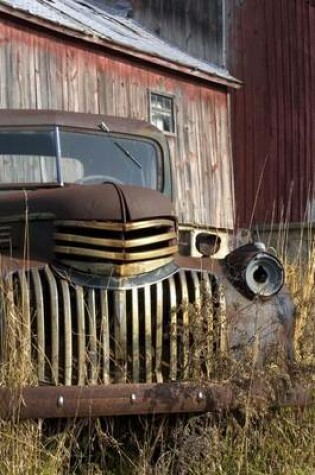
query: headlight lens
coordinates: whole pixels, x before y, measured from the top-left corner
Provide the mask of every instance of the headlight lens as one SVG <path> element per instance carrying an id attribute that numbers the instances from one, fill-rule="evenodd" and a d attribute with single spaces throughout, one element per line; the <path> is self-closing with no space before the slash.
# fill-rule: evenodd
<path id="1" fill-rule="evenodd" d="M 263 297 L 270 297 L 276 294 L 280 290 L 283 285 L 284 275 L 283 268 L 279 261 L 273 256 L 266 253 L 259 253 L 249 262 L 246 268 L 245 275 L 246 284 L 253 294 Z"/>
<path id="2" fill-rule="evenodd" d="M 274 256 L 262 250 L 261 244 L 249 244 L 241 247 L 235 250 L 228 255 L 225 260 L 227 273 L 229 279 L 238 290 L 248 298 L 260 297 L 263 298 L 269 298 L 278 293 L 281 289 L 284 283 L 284 270 L 280 261 Z"/>

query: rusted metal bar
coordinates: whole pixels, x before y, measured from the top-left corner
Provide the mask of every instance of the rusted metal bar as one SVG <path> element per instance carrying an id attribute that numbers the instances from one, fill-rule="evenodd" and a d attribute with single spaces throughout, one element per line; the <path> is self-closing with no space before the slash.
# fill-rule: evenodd
<path id="1" fill-rule="evenodd" d="M 206 385 L 174 382 L 166 383 L 118 384 L 99 386 L 48 386 L 26 387 L 13 390 L 5 387 L 0 388 L 0 419 L 7 419 L 14 418 L 15 420 L 45 418 L 103 417 L 127 415 L 137 415 L 171 413 L 196 413 L 230 411 L 237 408 L 241 408 L 242 404 L 238 398 L 239 392 L 231 383 L 210 383 Z M 261 392 L 261 387 L 252 387 L 250 391 L 253 402 L 256 398 L 263 398 L 267 406 L 274 409 L 278 409 L 282 407 L 294 407 L 303 408 L 315 405 L 315 395 L 314 388 L 295 385 L 286 393 L 277 395 L 275 400 L 268 391 Z"/>
<path id="2" fill-rule="evenodd" d="M 0 388 L 0 417 L 7 419 L 13 417 L 17 419 L 92 417 L 168 413 L 213 412 L 232 409 L 236 403 L 235 394 L 230 384 L 214 384 L 202 385 L 179 383 L 153 384 L 119 384 L 104 386 L 69 387 L 63 386 L 50 386 L 26 387 L 14 391 L 8 388 Z"/>

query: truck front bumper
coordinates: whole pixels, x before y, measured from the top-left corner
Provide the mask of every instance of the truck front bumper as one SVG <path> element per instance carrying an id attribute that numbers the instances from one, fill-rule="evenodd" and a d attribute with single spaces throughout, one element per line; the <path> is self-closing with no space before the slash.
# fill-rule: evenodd
<path id="1" fill-rule="evenodd" d="M 196 413 L 229 411 L 240 407 L 239 392 L 231 383 L 213 383 L 205 384 L 175 383 L 133 384 L 120 384 L 101 386 L 87 386 L 83 387 L 68 386 L 49 386 L 27 387 L 15 389 L 0 387 L 0 418 L 6 419 L 70 418 L 83 417 L 100 417 L 172 413 Z M 258 398 L 266 400 L 268 406 L 295 406 L 304 407 L 314 404 L 314 393 L 310 388 L 306 389 L 299 386 L 292 388 L 288 393 L 280 395 L 277 400 L 271 399 L 269 394 L 264 391 L 263 385 L 259 384 L 251 388 L 250 394 L 253 401 Z"/>

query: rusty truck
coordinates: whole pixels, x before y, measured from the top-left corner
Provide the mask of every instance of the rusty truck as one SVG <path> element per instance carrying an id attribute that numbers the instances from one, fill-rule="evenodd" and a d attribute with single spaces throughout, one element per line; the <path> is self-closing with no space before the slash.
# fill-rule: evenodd
<path id="1" fill-rule="evenodd" d="M 172 205 L 173 190 L 169 148 L 163 133 L 144 121 L 81 113 L 39 110 L 2 110 L 0 116 L 0 235 L 1 269 L 0 362 L 3 371 L 14 350 L 31 361 L 33 379 L 13 389 L 2 376 L 0 410 L 2 417 L 9 417 L 15 410 L 23 418 L 40 418 L 206 411 L 230 405 L 234 395 L 225 383 L 216 379 L 214 364 L 216 358 L 229 354 L 239 359 L 249 347 L 254 348 L 257 364 L 261 364 L 275 346 L 282 349 L 287 358 L 292 357 L 293 312 L 290 297 L 283 288 L 284 272 L 282 263 L 260 243 L 249 243 L 222 253 L 220 235 L 206 228 L 189 230 L 179 226 Z M 20 330 L 12 332 L 14 321 Z"/>

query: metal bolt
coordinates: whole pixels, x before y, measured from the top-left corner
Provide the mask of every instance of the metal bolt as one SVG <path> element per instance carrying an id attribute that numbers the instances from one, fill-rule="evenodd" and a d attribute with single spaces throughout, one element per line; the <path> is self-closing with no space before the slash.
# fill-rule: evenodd
<path id="1" fill-rule="evenodd" d="M 134 393 L 132 393 L 130 397 L 131 401 L 131 403 L 132 403 L 136 402 L 137 398 L 136 394 Z"/>
<path id="2" fill-rule="evenodd" d="M 57 401 L 57 407 L 63 407 L 64 403 L 64 398 L 61 394 L 61 396 L 58 396 Z"/>
<path id="3" fill-rule="evenodd" d="M 197 395 L 197 399 L 198 401 L 202 401 L 204 399 L 204 395 L 202 391 L 199 391 Z"/>

